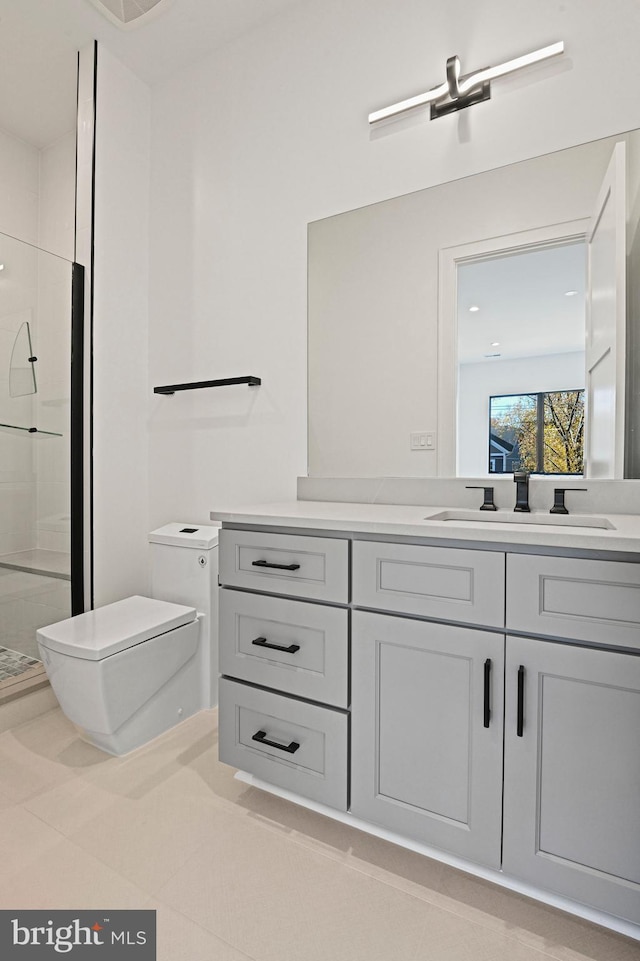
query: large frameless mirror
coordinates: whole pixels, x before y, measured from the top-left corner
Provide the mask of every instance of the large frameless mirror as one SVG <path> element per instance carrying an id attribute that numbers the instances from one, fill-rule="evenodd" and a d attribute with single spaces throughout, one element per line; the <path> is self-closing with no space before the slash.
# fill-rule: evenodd
<path id="1" fill-rule="evenodd" d="M 311 476 L 486 476 L 516 464 L 538 473 L 581 474 L 593 477 L 640 477 L 637 434 L 640 351 L 636 338 L 640 315 L 633 288 L 626 303 L 625 274 L 640 269 L 640 131 L 634 131 L 409 194 L 314 222 L 308 228 L 309 342 L 308 471 Z"/>

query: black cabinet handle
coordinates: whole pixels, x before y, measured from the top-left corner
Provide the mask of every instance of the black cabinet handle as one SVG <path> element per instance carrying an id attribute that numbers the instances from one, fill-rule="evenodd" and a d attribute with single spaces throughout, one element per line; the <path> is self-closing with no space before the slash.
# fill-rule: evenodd
<path id="1" fill-rule="evenodd" d="M 285 565 L 283 564 L 271 563 L 265 560 L 257 560 L 252 562 L 252 566 L 256 566 L 264 568 L 293 571 L 298 570 L 301 566 L 296 563 Z"/>
<path id="2" fill-rule="evenodd" d="M 517 686 L 517 737 L 523 737 L 524 717 L 524 692 L 525 670 L 524 666 L 520 665 L 518 669 Z"/>
<path id="3" fill-rule="evenodd" d="M 300 744 L 292 740 L 289 745 L 282 745 L 268 739 L 265 731 L 260 730 L 252 736 L 252 740 L 259 742 L 268 746 L 276 748 L 284 752 L 293 754 L 299 749 Z"/>
<path id="4" fill-rule="evenodd" d="M 293 654 L 300 650 L 300 645 L 294 644 L 287 646 L 279 645 L 267 642 L 266 638 L 262 637 L 257 637 L 250 643 L 259 647 L 271 649 L 287 653 Z"/>
<path id="5" fill-rule="evenodd" d="M 489 729 L 490 723 L 491 712 L 490 709 L 490 681 L 492 662 L 489 658 L 484 661 L 484 727 Z"/>

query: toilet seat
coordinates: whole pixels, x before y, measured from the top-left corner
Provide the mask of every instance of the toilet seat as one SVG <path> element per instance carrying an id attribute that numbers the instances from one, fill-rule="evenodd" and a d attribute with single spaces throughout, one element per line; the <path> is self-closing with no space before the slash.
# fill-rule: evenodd
<path id="1" fill-rule="evenodd" d="M 194 621 L 197 613 L 194 608 L 170 602 L 135 595 L 108 605 L 59 622 L 38 630 L 38 640 L 41 645 L 51 651 L 86 660 L 99 661 Z"/>

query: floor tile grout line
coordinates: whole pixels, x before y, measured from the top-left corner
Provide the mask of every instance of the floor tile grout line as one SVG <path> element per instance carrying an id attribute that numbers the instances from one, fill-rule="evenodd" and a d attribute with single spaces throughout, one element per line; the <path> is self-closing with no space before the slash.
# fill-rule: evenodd
<path id="1" fill-rule="evenodd" d="M 544 955 L 556 961 L 560 961 L 558 956 L 544 951 L 528 941 L 518 937 L 510 931 L 503 931 L 479 919 L 467 917 L 454 909 L 441 904 L 436 901 L 415 892 L 406 890 L 402 885 L 378 876 L 371 874 L 358 865 L 349 863 L 345 860 L 333 857 L 321 850 L 310 845 L 299 839 L 300 831 L 297 837 L 293 835 L 284 835 L 273 832 L 287 841 L 291 841 L 306 850 L 320 855 L 337 865 L 352 870 L 373 881 L 378 881 L 398 892 L 406 895 L 416 901 L 425 903 L 432 907 L 443 911 L 459 920 L 478 927 Z M 542 905 L 561 915 L 565 913 L 548 905 Z M 617 933 L 606 929 L 602 929 L 605 934 L 615 935 Z M 571 949 L 574 939 L 563 946 Z M 464 905 L 471 910 L 481 911 L 469 905 Z M 458 870 L 446 864 L 450 870 Z M 534 905 L 538 903 L 534 899 L 530 899 Z M 408 882 L 414 886 L 418 882 Z M 598 926 L 594 924 L 595 929 L 600 930 Z M 442 897 L 449 897 L 444 893 Z M 460 875 L 465 873 L 459 870 Z M 586 925 L 591 923 L 585 920 Z M 500 892 L 501 887 L 496 886 Z M 572 917 L 567 915 L 569 921 Z"/>
<path id="2" fill-rule="evenodd" d="M 239 954 L 248 961 L 260 961 L 253 955 L 248 953 L 217 933 L 213 931 L 184 913 L 180 909 L 169 904 L 160 897 L 153 896 L 149 901 L 160 905 L 179 915 L 187 921 L 214 938 L 226 945 Z"/>
<path id="3" fill-rule="evenodd" d="M 44 819 L 36 812 L 27 807 L 27 803 L 41 795 L 32 795 L 31 797 L 19 803 L 17 806 L 21 808 L 26 813 L 37 819 L 41 824 L 54 831 L 58 835 L 61 840 L 73 843 L 69 837 L 61 831 L 54 825 Z"/>

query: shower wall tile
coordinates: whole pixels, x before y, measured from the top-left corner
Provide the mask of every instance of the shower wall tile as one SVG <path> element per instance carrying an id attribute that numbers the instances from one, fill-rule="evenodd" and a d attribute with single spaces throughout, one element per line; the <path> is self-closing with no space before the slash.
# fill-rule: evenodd
<path id="1" fill-rule="evenodd" d="M 28 445 L 29 437 L 12 435 L 3 432 L 0 437 L 0 485 L 22 483 L 26 485 L 34 483 L 35 479 L 33 464 L 32 452 Z"/>
<path id="2" fill-rule="evenodd" d="M 29 549 L 35 546 L 35 484 L 21 484 L 0 483 L 0 555 Z M 0 453 L 4 447 L 0 442 Z"/>
<path id="3" fill-rule="evenodd" d="M 0 204 L 0 231 L 31 243 L 37 242 L 38 219 L 38 184 L 39 180 L 38 161 L 39 152 L 36 148 L 17 139 L 4 131 L 0 131 Z"/>
<path id="4" fill-rule="evenodd" d="M 64 553 L 70 553 L 70 534 L 66 534 L 62 533 L 45 530 L 39 530 L 37 536 L 37 543 L 39 548 L 43 550 L 54 551 Z"/>
<path id="5" fill-rule="evenodd" d="M 37 526 L 52 530 L 65 530 L 64 523 L 68 529 L 69 516 L 69 489 L 67 484 L 63 483 L 42 483 L 37 484 Z"/>
<path id="6" fill-rule="evenodd" d="M 10 186 L 0 191 L 0 222 L 2 226 L 2 231 L 30 244 L 37 244 L 38 238 L 38 194 L 21 188 L 16 189 Z"/>
<path id="7" fill-rule="evenodd" d="M 10 180 L 16 187 L 32 191 L 37 193 L 38 185 L 38 149 L 4 131 L 0 130 L 0 177 L 3 182 Z"/>
<path id="8" fill-rule="evenodd" d="M 0 484 L 0 532 L 3 533 L 20 528 L 33 526 L 33 490 L 31 486 L 4 484 Z"/>
<path id="9" fill-rule="evenodd" d="M 52 144 L 40 151 L 39 164 L 39 246 L 69 260 L 73 260 L 74 250 L 75 191 L 75 130 L 71 129 L 68 133 Z"/>
<path id="10" fill-rule="evenodd" d="M 69 446 L 68 428 L 65 427 L 66 433 L 62 438 L 44 438 L 38 442 L 37 457 L 37 476 L 42 479 L 42 483 L 65 484 L 68 488 L 70 471 L 69 456 Z M 65 406 L 68 412 L 68 405 Z"/>
<path id="11" fill-rule="evenodd" d="M 36 547 L 36 538 L 33 529 L 0 533 L 0 555 L 18 552 L 32 549 Z"/>

